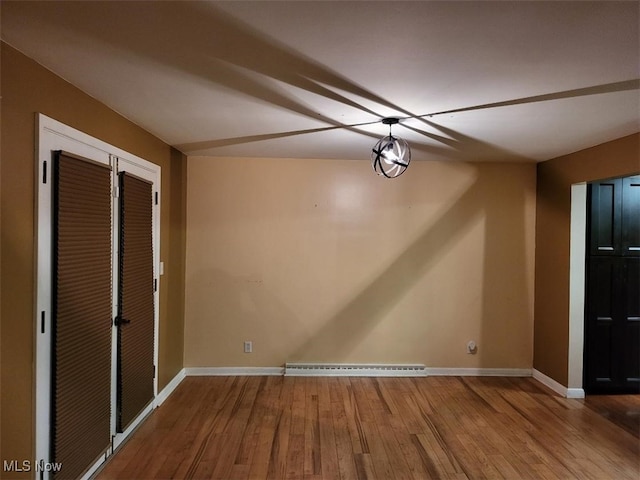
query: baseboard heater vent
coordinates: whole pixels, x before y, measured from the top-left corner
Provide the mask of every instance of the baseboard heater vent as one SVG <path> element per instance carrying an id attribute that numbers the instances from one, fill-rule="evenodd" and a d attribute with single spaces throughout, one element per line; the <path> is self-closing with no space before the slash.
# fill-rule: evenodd
<path id="1" fill-rule="evenodd" d="M 337 364 L 315 363 L 285 363 L 284 376 L 349 376 L 372 377 L 417 377 L 426 376 L 425 365 L 421 364 Z"/>

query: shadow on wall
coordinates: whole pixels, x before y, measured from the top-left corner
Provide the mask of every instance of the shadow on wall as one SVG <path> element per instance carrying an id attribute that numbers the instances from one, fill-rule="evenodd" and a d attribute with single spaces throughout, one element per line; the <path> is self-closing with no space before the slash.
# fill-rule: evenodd
<path id="1" fill-rule="evenodd" d="M 503 165 L 483 166 L 477 169 L 477 177 L 470 187 L 427 228 L 371 282 L 330 318 L 288 357 L 288 361 L 329 362 L 345 362 L 385 317 L 443 256 L 450 254 L 459 239 L 478 221 L 484 219 L 484 246 L 474 253 L 483 259 L 481 287 L 481 309 L 479 323 L 473 320 L 469 327 L 477 335 L 467 340 L 475 340 L 479 347 L 477 358 L 468 358 L 469 365 L 491 368 L 530 368 L 532 355 L 532 290 L 527 278 L 530 259 L 526 253 L 527 242 L 532 242 L 533 232 L 526 232 L 524 211 L 527 192 L 523 190 L 521 178 L 511 185 L 508 175 L 496 176 L 497 170 L 504 169 Z M 441 326 L 446 330 L 435 334 L 451 348 L 464 352 L 466 341 L 459 343 L 461 332 Z M 460 301 L 464 301 L 465 289 L 472 287 L 463 275 L 459 280 Z M 422 317 L 425 323 L 434 323 L 429 311 L 424 311 Z M 512 318 L 509 312 L 521 311 L 522 317 Z M 376 363 L 376 352 L 372 352 L 369 362 Z M 431 367 L 451 367 L 447 364 L 430 364 Z M 502 190 L 508 196 L 496 195 L 496 190 Z M 478 313 L 469 312 L 470 321 Z M 521 359 L 517 364 L 513 364 L 515 358 Z"/>
<path id="2" fill-rule="evenodd" d="M 460 236 L 482 215 L 485 219 L 485 235 L 484 250 L 476 253 L 483 258 L 481 333 L 475 340 L 479 346 L 478 361 L 483 367 L 513 367 L 522 368 L 531 366 L 533 344 L 532 340 L 533 322 L 531 284 L 527 282 L 529 265 L 525 249 L 528 241 L 533 242 L 533 231 L 526 232 L 524 208 L 527 194 L 533 193 L 523 190 L 521 181 L 510 183 L 508 177 L 498 184 L 494 173 L 509 166 L 499 165 L 489 168 L 476 168 L 476 178 L 472 185 L 414 241 L 373 281 L 325 323 L 323 327 L 291 355 L 290 361 L 343 361 L 385 315 L 438 260 L 450 250 Z M 503 153 L 495 147 L 436 124 L 426 119 L 422 121 L 446 135 L 446 144 L 462 157 L 470 156 L 475 152 L 498 156 Z M 508 345 L 527 345 L 527 351 L 520 355 L 528 360 L 520 365 L 504 364 L 517 353 L 503 346 Z M 515 310 L 523 313 L 523 318 L 509 318 L 508 312 Z M 465 279 L 460 277 L 460 291 L 465 289 Z M 501 345 L 500 350 L 486 351 L 496 345 Z M 449 331 L 451 337 L 459 337 L 458 332 Z M 526 329 L 521 328 L 522 322 L 529 323 Z M 466 343 L 452 347 L 464 349 Z M 504 192 L 506 196 L 494 195 L 498 191 Z M 425 319 L 429 320 L 429 314 L 425 311 Z"/>

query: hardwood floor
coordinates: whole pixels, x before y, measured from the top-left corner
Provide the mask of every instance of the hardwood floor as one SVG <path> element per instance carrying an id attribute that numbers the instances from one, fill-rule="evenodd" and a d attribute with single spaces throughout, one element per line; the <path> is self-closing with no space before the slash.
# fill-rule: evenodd
<path id="1" fill-rule="evenodd" d="M 100 479 L 255 479 L 426 479 L 430 478 L 587 479 L 640 479 L 640 396 L 590 397 L 586 400 L 560 398 L 531 378 L 461 377 L 394 378 L 258 377 L 187 377 L 164 404 L 160 406 L 96 476 Z"/>

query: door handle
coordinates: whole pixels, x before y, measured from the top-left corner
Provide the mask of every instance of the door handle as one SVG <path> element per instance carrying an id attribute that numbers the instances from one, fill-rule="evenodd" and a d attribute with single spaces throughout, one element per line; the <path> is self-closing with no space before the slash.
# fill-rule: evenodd
<path id="1" fill-rule="evenodd" d="M 116 316 L 116 317 L 114 320 L 114 325 L 117 326 L 118 326 L 131 323 L 131 321 L 120 316 Z"/>

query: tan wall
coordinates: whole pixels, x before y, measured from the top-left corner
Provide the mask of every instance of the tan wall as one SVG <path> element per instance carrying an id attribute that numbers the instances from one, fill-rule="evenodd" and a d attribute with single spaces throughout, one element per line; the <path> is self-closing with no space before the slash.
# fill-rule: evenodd
<path id="1" fill-rule="evenodd" d="M 161 389 L 183 366 L 183 314 L 184 260 L 185 158 L 180 153 L 3 43 L 1 54 L 2 115 L 1 178 L 2 288 L 1 323 L 1 448 L 0 461 L 6 459 L 32 460 L 33 444 L 33 411 L 34 377 L 33 372 L 34 308 L 34 164 L 35 114 L 39 112 L 157 164 L 162 167 L 161 240 L 161 260 L 165 262 L 165 275 L 161 278 L 159 352 L 159 384 Z"/>
<path id="2" fill-rule="evenodd" d="M 414 162 L 404 175 L 391 181 L 376 176 L 366 161 L 258 159 L 226 159 L 188 157 L 187 264 L 185 326 L 185 367 L 210 366 L 279 366 L 288 361 L 365 362 L 419 362 L 431 367 L 475 367 L 532 368 L 535 192 L 535 165 Z M 471 338 L 479 344 L 478 355 L 466 355 L 466 344 Z M 254 341 L 254 354 L 243 354 L 243 340 Z"/>
<path id="3" fill-rule="evenodd" d="M 640 173 L 640 134 L 635 134 L 611 142 L 538 164 L 537 171 L 536 265 L 534 351 L 534 368 L 568 387 L 569 305 L 569 268 L 571 184 Z"/>

